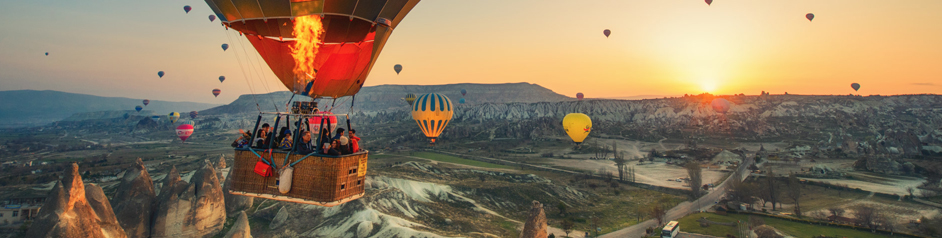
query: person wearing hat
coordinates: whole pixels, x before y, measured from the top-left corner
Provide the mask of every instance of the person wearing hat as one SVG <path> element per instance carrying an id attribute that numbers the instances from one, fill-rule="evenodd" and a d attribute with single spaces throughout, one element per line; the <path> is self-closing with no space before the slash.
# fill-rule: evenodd
<path id="1" fill-rule="evenodd" d="M 340 151 L 340 153 L 344 155 L 353 153 L 350 151 L 349 140 L 347 137 L 340 137 L 338 141 L 339 141 L 339 148 L 335 148 Z"/>
<path id="2" fill-rule="evenodd" d="M 282 139 L 279 143 L 279 148 L 287 150 L 292 148 L 293 142 L 293 138 L 290 130 L 283 130 L 283 134 Z"/>

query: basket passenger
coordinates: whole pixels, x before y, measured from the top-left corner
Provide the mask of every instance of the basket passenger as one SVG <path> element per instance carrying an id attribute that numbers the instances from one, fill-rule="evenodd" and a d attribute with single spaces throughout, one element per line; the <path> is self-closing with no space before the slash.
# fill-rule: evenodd
<path id="1" fill-rule="evenodd" d="M 350 138 L 350 150 L 352 153 L 356 153 L 359 152 L 359 141 L 361 140 L 360 138 L 356 136 L 356 130 L 352 129 L 349 130 Z"/>
<path id="2" fill-rule="evenodd" d="M 311 135 L 309 131 L 307 131 L 302 134 L 301 142 L 298 146 L 298 153 L 301 154 L 309 154 L 315 152 L 315 149 L 313 145 L 314 144 L 311 139 Z"/>
<path id="3" fill-rule="evenodd" d="M 236 140 L 232 142 L 231 146 L 237 148 L 246 148 L 250 145 L 249 141 L 251 140 L 251 133 L 248 133 L 241 129 L 239 129 L 240 135 L 240 137 L 236 139 Z"/>
<path id="4" fill-rule="evenodd" d="M 281 141 L 277 144 L 279 145 L 278 149 L 288 150 L 292 148 L 293 142 L 293 138 L 290 130 L 284 130 L 283 134 L 281 137 Z M 287 128 L 282 128 L 285 129 Z"/>

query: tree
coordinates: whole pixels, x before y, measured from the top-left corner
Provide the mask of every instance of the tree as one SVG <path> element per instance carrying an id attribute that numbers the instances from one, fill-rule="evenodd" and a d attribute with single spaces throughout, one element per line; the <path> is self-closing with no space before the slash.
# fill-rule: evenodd
<path id="1" fill-rule="evenodd" d="M 845 211 L 843 208 L 836 207 L 832 207 L 827 209 L 830 213 L 832 216 L 838 217 L 842 217 Z"/>
<path id="2" fill-rule="evenodd" d="M 619 186 L 619 183 L 615 181 L 613 181 L 610 184 L 610 186 L 613 190 L 614 193 L 615 191 Z"/>
<path id="3" fill-rule="evenodd" d="M 855 222 L 859 224 L 867 227 L 874 231 L 876 230 L 879 221 L 883 220 L 882 217 L 883 217 L 882 210 L 875 207 L 871 205 L 865 204 L 860 204 L 862 205 L 857 205 L 851 208 L 854 212 Z"/>
<path id="4" fill-rule="evenodd" d="M 650 161 L 654 162 L 654 158 L 658 156 L 658 151 L 657 153 L 656 149 L 652 148 L 649 152 L 648 154 L 648 158 L 650 158 Z"/>
<path id="5" fill-rule="evenodd" d="M 653 206 L 649 208 L 648 212 L 653 218 L 657 220 L 659 226 L 662 224 L 666 214 L 666 211 L 663 205 L 659 202 L 654 204 L 653 205 Z"/>
<path id="6" fill-rule="evenodd" d="M 574 222 L 569 219 L 562 220 L 561 227 L 566 234 L 566 235 L 568 238 L 570 233 L 571 233 L 574 226 Z"/>
<path id="7" fill-rule="evenodd" d="M 626 161 L 623 156 L 618 153 L 617 146 L 614 140 L 612 143 L 612 148 L 614 152 L 614 161 L 616 165 L 618 172 L 618 178 L 623 181 L 626 180 L 625 175 L 625 167 Z"/>
<path id="8" fill-rule="evenodd" d="M 695 161 L 691 161 L 684 166 L 688 173 L 689 179 L 688 183 L 691 188 L 691 191 L 693 199 L 697 199 L 700 195 L 701 191 L 700 191 L 702 183 L 702 170 L 699 163 Z"/>
<path id="9" fill-rule="evenodd" d="M 556 206 L 560 213 L 560 215 L 564 215 L 566 211 L 567 206 L 562 202 L 559 202 Z"/>
<path id="10" fill-rule="evenodd" d="M 767 181 L 767 185 L 766 183 L 767 189 L 764 195 L 766 201 L 771 201 L 772 205 L 772 211 L 776 210 L 776 202 L 778 194 L 776 193 L 775 186 L 775 176 L 772 165 L 766 165 L 765 168 L 767 172 L 766 175 Z"/>
<path id="11" fill-rule="evenodd" d="M 788 178 L 786 193 L 787 197 L 794 201 L 795 206 L 794 211 L 798 218 L 801 218 L 802 215 L 800 207 L 801 189 L 801 184 L 799 179 L 795 173 L 791 173 Z"/>

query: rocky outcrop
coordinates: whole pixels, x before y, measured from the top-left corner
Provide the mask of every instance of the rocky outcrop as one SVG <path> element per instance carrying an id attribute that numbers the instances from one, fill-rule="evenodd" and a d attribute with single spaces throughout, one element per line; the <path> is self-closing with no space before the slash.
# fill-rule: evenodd
<path id="1" fill-rule="evenodd" d="M 227 214 L 237 214 L 239 210 L 240 212 L 252 206 L 254 202 L 254 198 L 252 197 L 233 195 L 228 192 L 231 186 L 231 177 L 227 176 L 227 177 L 223 186 L 223 190 L 226 208 Z"/>
<path id="2" fill-rule="evenodd" d="M 153 213 L 154 201 L 156 197 L 152 179 L 146 169 L 142 161 L 139 157 L 135 164 L 130 167 L 126 172 L 117 188 L 117 192 L 112 199 L 112 204 L 114 204 L 115 215 L 126 233 L 128 237 L 148 237 L 150 233 L 151 220 Z"/>
<path id="3" fill-rule="evenodd" d="M 285 224 L 290 215 L 287 210 L 284 206 L 279 209 L 275 216 L 270 223 L 269 226 L 270 229 L 276 229 L 280 227 Z"/>
<path id="4" fill-rule="evenodd" d="M 251 231 L 247 217 L 246 213 L 243 211 L 240 212 L 237 220 L 230 229 L 224 237 L 227 238 L 252 238 Z"/>
<path id="5" fill-rule="evenodd" d="M 539 201 L 533 201 L 532 209 L 531 207 L 528 218 L 521 233 L 520 238 L 542 238 L 547 237 L 547 221 L 543 206 Z"/>
<path id="6" fill-rule="evenodd" d="M 206 237 L 214 235 L 221 230 L 224 224 L 226 215 L 223 192 L 213 166 L 209 161 L 205 161 L 204 165 L 196 171 L 189 183 L 181 180 L 179 174 L 174 167 L 170 172 L 158 197 L 158 204 L 156 208 L 151 231 L 151 237 Z"/>
<path id="7" fill-rule="evenodd" d="M 47 198 L 45 203 L 25 236 L 28 237 L 126 237 L 124 232 L 118 224 L 110 205 L 99 187 L 95 185 L 90 185 L 87 190 L 79 174 L 79 166 L 73 163 L 71 168 L 59 182 L 54 187 Z"/>

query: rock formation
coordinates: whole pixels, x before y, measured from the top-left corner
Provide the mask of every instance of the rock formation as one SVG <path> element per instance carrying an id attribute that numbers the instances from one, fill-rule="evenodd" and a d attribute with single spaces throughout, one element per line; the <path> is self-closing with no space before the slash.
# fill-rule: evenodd
<path id="1" fill-rule="evenodd" d="M 196 171 L 189 183 L 181 180 L 174 166 L 171 170 L 157 199 L 158 204 L 154 213 L 153 224 L 151 231 L 151 236 L 156 238 L 163 237 L 206 237 L 214 235 L 221 230 L 224 224 L 226 215 L 223 192 L 213 166 L 209 161 L 205 161 L 204 165 Z"/>
<path id="2" fill-rule="evenodd" d="M 118 224 L 110 205 L 99 187 L 95 185 L 90 185 L 87 190 L 79 174 L 79 166 L 73 163 L 71 168 L 59 182 L 54 187 L 47 198 L 45 203 L 25 236 L 28 237 L 126 237 L 124 232 Z M 91 198 L 91 202 L 87 199 Z"/>
<path id="3" fill-rule="evenodd" d="M 154 202 L 156 198 L 152 179 L 146 169 L 142 161 L 139 157 L 135 164 L 130 167 L 126 172 L 117 188 L 117 192 L 112 199 L 114 206 L 115 214 L 128 237 L 148 237 L 150 233 L 151 220 Z"/>
<path id="4" fill-rule="evenodd" d="M 245 210 L 253 205 L 254 199 L 253 197 L 249 197 L 236 195 L 233 195 L 228 192 L 231 186 L 231 177 L 227 176 L 223 187 L 223 191 L 225 200 L 226 210 L 228 214 L 235 214 L 239 211 Z"/>
<path id="5" fill-rule="evenodd" d="M 286 208 L 287 207 L 282 206 L 276 214 L 275 216 L 270 223 L 269 226 L 270 229 L 276 229 L 281 226 L 285 224 L 285 223 L 289 217 L 289 214 Z"/>
<path id="6" fill-rule="evenodd" d="M 539 201 L 533 201 L 533 205 L 530 211 L 529 216 L 525 224 L 520 236 L 522 238 L 542 238 L 547 237 L 547 221 L 543 206 Z"/>
<path id="7" fill-rule="evenodd" d="M 243 211 L 239 213 L 239 217 L 224 237 L 227 238 L 252 238 L 251 231 L 247 217 L 246 213 Z"/>

